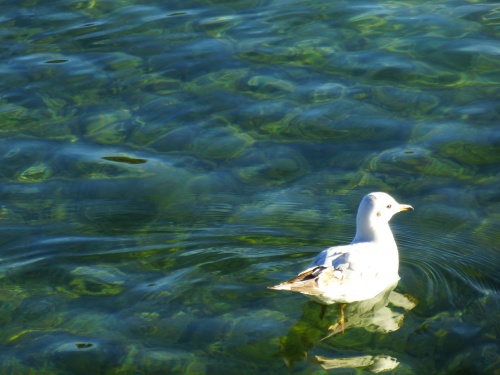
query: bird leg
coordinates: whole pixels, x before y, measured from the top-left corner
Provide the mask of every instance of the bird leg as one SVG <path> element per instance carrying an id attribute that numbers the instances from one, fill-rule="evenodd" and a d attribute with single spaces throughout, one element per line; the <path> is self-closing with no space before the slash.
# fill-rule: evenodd
<path id="1" fill-rule="evenodd" d="M 321 309 L 319 317 L 321 321 L 322 320 L 326 311 L 327 307 L 327 305 L 321 305 Z"/>
<path id="2" fill-rule="evenodd" d="M 341 326 L 342 334 L 344 334 L 344 321 L 345 323 L 344 309 L 346 305 L 345 303 L 343 304 L 341 304 L 340 308 L 341 312 L 341 316 L 340 321 Z"/>
<path id="3" fill-rule="evenodd" d="M 343 304 L 341 304 L 340 309 L 341 315 L 340 320 L 336 323 L 332 325 L 327 329 L 332 330 L 336 330 L 340 324 L 342 334 L 344 334 L 344 326 L 345 320 L 344 309 L 346 305 L 345 303 Z"/>

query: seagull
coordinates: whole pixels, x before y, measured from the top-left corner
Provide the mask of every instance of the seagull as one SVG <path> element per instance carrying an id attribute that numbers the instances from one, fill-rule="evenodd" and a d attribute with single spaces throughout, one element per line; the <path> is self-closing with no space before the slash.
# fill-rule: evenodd
<path id="1" fill-rule="evenodd" d="M 413 210 L 411 205 L 401 204 L 385 192 L 373 192 L 363 197 L 357 212 L 356 223 L 356 233 L 352 242 L 347 245 L 330 247 L 319 253 L 314 259 L 308 268 L 296 277 L 277 285 L 268 287 L 273 290 L 283 290 L 302 293 L 311 299 L 323 305 L 322 316 L 327 305 L 341 303 L 341 318 L 339 322 L 343 328 L 345 304 L 369 299 L 374 297 L 399 280 L 399 258 L 398 249 L 393 235 L 388 223 L 394 214 L 404 211 Z"/>

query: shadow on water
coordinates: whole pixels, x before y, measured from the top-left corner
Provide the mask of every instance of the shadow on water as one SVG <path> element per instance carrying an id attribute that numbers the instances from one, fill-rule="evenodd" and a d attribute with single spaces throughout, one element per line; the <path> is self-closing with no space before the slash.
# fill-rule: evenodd
<path id="1" fill-rule="evenodd" d="M 416 306 L 417 301 L 413 298 L 394 291 L 397 286 L 397 282 L 372 299 L 348 304 L 344 309 L 346 320 L 342 331 L 342 326 L 338 323 L 340 311 L 339 304 L 327 306 L 325 315 L 321 317 L 322 306 L 312 301 L 307 302 L 303 307 L 302 315 L 286 335 L 280 339 L 280 349 L 279 356 L 282 357 L 288 367 L 292 369 L 296 361 L 307 361 L 320 365 L 325 369 L 342 368 L 362 368 L 367 371 L 374 372 L 381 372 L 396 368 L 399 364 L 396 358 L 382 352 L 376 355 L 363 353 L 363 348 L 356 344 L 355 336 L 368 335 L 376 332 L 385 333 L 396 331 L 402 326 L 405 315 Z M 344 357 L 341 349 L 336 357 L 331 354 L 336 352 L 335 347 L 340 337 L 340 348 L 348 342 L 353 344 L 350 357 Z M 334 350 L 329 350 L 329 356 L 316 354 L 315 347 L 326 347 Z"/>

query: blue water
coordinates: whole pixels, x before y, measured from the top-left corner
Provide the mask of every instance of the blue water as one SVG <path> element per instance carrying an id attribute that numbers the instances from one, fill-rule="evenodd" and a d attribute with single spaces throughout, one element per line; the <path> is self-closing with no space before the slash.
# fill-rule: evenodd
<path id="1" fill-rule="evenodd" d="M 500 9 L 498 3 L 463 1 L 167 1 L 3 1 L 0 7 L 0 374 L 349 374 L 384 372 L 399 374 L 497 374 L 500 368 L 498 259 L 500 232 Z M 269 291 L 267 287 L 297 275 L 323 247 L 348 243 L 354 235 L 356 209 L 364 193 L 383 190 L 416 210 L 393 217 L 391 225 L 400 249 L 400 280 L 397 286 L 375 300 L 347 307 L 345 334 L 328 328 L 339 319 L 339 305 L 331 306 L 320 320 L 320 306 L 297 294 Z"/>

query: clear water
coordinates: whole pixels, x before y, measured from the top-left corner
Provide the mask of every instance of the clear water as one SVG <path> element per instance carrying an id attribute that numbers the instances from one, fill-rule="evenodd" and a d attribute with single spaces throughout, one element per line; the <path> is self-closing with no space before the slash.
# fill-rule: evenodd
<path id="1" fill-rule="evenodd" d="M 499 326 L 500 160 L 500 8 L 497 2 L 457 1 L 147 1 L 51 1 L 26 0 L 0 2 L 0 374 L 360 374 L 385 370 L 397 374 L 499 374 L 500 362 Z M 331 306 L 320 320 L 320 306 L 299 295 L 269 291 L 265 287 L 297 275 L 323 247 L 349 242 L 354 234 L 355 212 L 362 196 L 371 191 L 386 191 L 416 210 L 396 216 L 391 223 L 400 249 L 400 281 L 395 290 L 375 301 L 347 306 L 345 334 L 327 328 L 339 319 L 339 306 Z"/>

